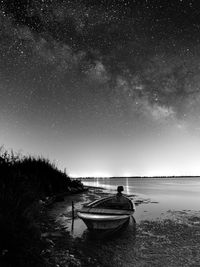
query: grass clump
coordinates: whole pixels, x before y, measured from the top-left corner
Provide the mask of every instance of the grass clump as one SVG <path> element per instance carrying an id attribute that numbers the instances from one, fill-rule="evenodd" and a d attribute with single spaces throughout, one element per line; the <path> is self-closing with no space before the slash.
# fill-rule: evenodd
<path id="1" fill-rule="evenodd" d="M 12 150 L 10 153 L 2 148 L 0 150 L 0 266 L 45 266 L 45 263 L 42 258 L 41 255 L 44 245 L 41 239 L 41 234 L 39 225 L 41 206 L 41 200 L 70 191 L 70 187 L 83 186 L 78 182 L 74 182 L 64 173 L 57 169 L 55 165 L 48 160 L 41 157 L 36 158 L 31 156 L 26 157 L 15 154 Z"/>

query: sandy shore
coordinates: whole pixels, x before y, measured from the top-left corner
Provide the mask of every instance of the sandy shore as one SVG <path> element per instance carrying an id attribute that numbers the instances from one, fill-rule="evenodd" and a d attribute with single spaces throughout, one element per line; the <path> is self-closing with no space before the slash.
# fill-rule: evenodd
<path id="1" fill-rule="evenodd" d="M 143 220 L 135 224 L 131 220 L 127 228 L 112 237 L 101 239 L 90 235 L 83 222 L 76 217 L 73 224 L 71 214 L 71 202 L 73 201 L 76 209 L 80 208 L 82 204 L 92 201 L 108 194 L 105 190 L 94 188 L 90 188 L 88 192 L 71 196 L 67 196 L 64 202 L 55 203 L 48 211 L 44 226 L 43 238 L 49 243 L 48 247 L 43 253 L 47 261 L 48 266 L 66 267 L 67 266 L 103 266 L 107 267 L 116 266 L 122 266 L 124 267 L 131 266 L 200 266 L 200 212 L 187 210 L 181 211 L 168 211 L 163 218 L 155 218 L 155 220 Z M 140 209 L 141 199 L 138 203 L 137 209 Z"/>

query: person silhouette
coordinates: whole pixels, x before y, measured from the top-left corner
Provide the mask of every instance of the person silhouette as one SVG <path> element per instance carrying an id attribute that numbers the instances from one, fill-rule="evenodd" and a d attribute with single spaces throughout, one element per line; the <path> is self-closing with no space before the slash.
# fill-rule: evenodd
<path id="1" fill-rule="evenodd" d="M 124 187 L 122 186 L 118 186 L 117 188 L 116 201 L 119 208 L 124 209 L 131 209 L 130 202 L 128 198 L 121 193 L 124 191 Z"/>
<path id="2" fill-rule="evenodd" d="M 122 191 L 124 191 L 124 187 L 122 186 L 118 186 L 117 188 L 117 192 L 116 196 L 119 197 L 123 196 Z"/>

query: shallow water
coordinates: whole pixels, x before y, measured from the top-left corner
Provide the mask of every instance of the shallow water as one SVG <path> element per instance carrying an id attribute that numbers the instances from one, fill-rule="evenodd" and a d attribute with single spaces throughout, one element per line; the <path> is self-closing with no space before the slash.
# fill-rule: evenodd
<path id="1" fill-rule="evenodd" d="M 101 187 L 104 189 L 90 188 L 89 192 L 66 197 L 65 202 L 56 203 L 50 212 L 50 216 L 56 221 L 58 226 L 55 230 L 62 234 L 62 237 L 55 238 L 55 253 L 59 266 L 66 266 L 70 257 L 65 252 L 69 250 L 72 255 L 72 261 L 75 253 L 78 262 L 76 266 L 103 266 L 107 267 L 116 266 L 175 266 L 200 266 L 200 255 L 199 251 L 200 235 L 200 216 L 199 212 L 200 194 L 200 178 L 194 178 L 163 179 L 155 178 L 141 179 L 121 178 L 111 179 L 83 179 L 84 184 L 90 186 Z M 73 201 L 75 206 L 75 210 L 80 208 L 83 204 L 116 192 L 117 185 L 123 185 L 125 189 L 125 193 L 137 204 L 136 211 L 134 215 L 136 222 L 132 219 L 126 229 L 113 237 L 102 240 L 91 235 L 82 221 L 76 217 L 73 222 L 71 214 L 71 202 Z"/>
<path id="2" fill-rule="evenodd" d="M 76 216 L 72 225 L 72 219 L 71 212 L 72 208 L 71 204 L 74 200 L 75 210 L 76 210 L 81 208 L 83 204 L 88 203 L 94 200 L 105 196 L 108 194 L 115 194 L 118 185 L 124 185 L 124 194 L 128 195 L 136 205 L 136 212 L 134 213 L 134 217 L 137 223 L 144 220 L 156 220 L 169 218 L 169 214 L 174 211 L 199 211 L 200 209 L 199 202 L 200 204 L 200 178 L 110 178 L 112 179 L 104 178 L 93 178 L 91 179 L 83 179 L 82 181 L 85 185 L 95 187 L 86 194 L 74 195 L 67 197 L 65 201 L 56 204 L 54 209 L 51 212 L 51 216 L 53 216 L 60 225 L 74 237 L 81 237 L 86 229 L 87 229 L 84 223 L 78 218 Z"/>
<path id="3" fill-rule="evenodd" d="M 170 210 L 172 211 L 179 210 L 200 210 L 200 178 L 195 177 L 189 178 L 113 178 L 109 179 L 107 178 L 103 178 L 83 179 L 83 183 L 88 186 L 93 186 L 106 188 L 110 192 L 114 193 L 118 185 L 124 185 L 124 193 L 130 195 L 135 195 L 134 199 L 136 202 L 141 199 L 141 203 L 146 205 L 139 205 L 136 211 L 135 216 L 137 221 L 143 220 L 147 218 L 150 219 L 150 218 L 154 219 L 161 216 L 166 212 Z"/>

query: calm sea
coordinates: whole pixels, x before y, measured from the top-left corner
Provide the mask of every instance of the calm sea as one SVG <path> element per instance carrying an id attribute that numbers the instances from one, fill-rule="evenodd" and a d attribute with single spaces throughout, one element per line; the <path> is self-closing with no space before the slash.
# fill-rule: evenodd
<path id="1" fill-rule="evenodd" d="M 132 196 L 133 201 L 140 204 L 136 210 L 135 217 L 138 221 L 142 220 L 146 218 L 150 219 L 150 218 L 154 219 L 164 214 L 168 211 L 195 210 L 200 210 L 200 178 L 196 177 L 191 177 L 185 178 L 98 178 L 82 179 L 84 185 L 97 187 L 101 187 L 112 193 L 116 192 L 117 185 L 124 185 L 124 193 Z"/>

